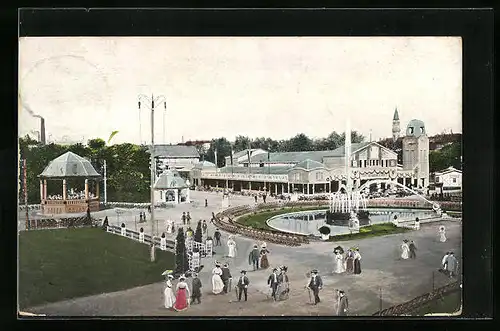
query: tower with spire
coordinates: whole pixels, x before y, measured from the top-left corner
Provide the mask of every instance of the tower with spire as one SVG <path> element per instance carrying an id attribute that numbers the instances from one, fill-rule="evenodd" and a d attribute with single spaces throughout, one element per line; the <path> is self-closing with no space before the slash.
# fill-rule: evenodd
<path id="1" fill-rule="evenodd" d="M 393 118 L 392 131 L 393 142 L 396 142 L 400 135 L 400 123 L 398 111 L 396 106 Z"/>

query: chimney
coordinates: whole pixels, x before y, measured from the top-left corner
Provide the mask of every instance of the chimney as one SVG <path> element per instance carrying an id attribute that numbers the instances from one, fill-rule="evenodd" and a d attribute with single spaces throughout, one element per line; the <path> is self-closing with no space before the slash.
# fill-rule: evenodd
<path id="1" fill-rule="evenodd" d="M 40 140 L 43 145 L 47 144 L 46 143 L 45 126 L 45 121 L 43 117 L 40 117 L 41 124 L 40 133 Z"/>

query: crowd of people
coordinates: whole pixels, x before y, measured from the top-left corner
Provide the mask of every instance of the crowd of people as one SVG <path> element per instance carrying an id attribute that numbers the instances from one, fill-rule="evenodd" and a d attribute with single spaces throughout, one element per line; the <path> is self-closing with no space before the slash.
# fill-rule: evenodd
<path id="1" fill-rule="evenodd" d="M 70 190 L 67 194 L 66 199 L 69 200 L 84 200 L 85 198 L 85 192 L 83 191 L 79 192 L 75 192 Z M 49 195 L 47 196 L 47 200 L 63 200 L 63 195 L 59 194 L 54 194 L 56 195 Z M 95 198 L 96 196 L 91 192 L 88 193 L 89 198 Z"/>

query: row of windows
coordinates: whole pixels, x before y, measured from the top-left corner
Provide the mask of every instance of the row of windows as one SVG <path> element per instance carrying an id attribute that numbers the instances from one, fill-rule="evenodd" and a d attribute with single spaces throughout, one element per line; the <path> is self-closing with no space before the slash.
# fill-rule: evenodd
<path id="1" fill-rule="evenodd" d="M 352 166 L 354 167 L 358 167 L 362 168 L 375 166 L 386 167 L 392 167 L 396 166 L 396 160 L 358 160 L 360 161 L 353 160 L 352 162 Z"/>

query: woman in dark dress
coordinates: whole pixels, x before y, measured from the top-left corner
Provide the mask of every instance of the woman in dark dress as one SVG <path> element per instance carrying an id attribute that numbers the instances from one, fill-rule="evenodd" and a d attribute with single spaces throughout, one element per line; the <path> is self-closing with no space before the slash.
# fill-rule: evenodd
<path id="1" fill-rule="evenodd" d="M 260 265 L 262 269 L 267 269 L 269 266 L 269 262 L 267 257 L 267 253 L 271 253 L 267 250 L 266 245 L 267 244 L 263 244 L 261 247 L 260 256 Z"/>
<path id="2" fill-rule="evenodd" d="M 346 272 L 349 273 L 353 273 L 354 271 L 354 251 L 351 249 L 349 249 L 346 254 Z"/>
<path id="3" fill-rule="evenodd" d="M 360 274 L 361 272 L 361 268 L 360 264 L 361 256 L 359 252 L 359 248 L 358 247 L 354 253 L 354 274 Z"/>

